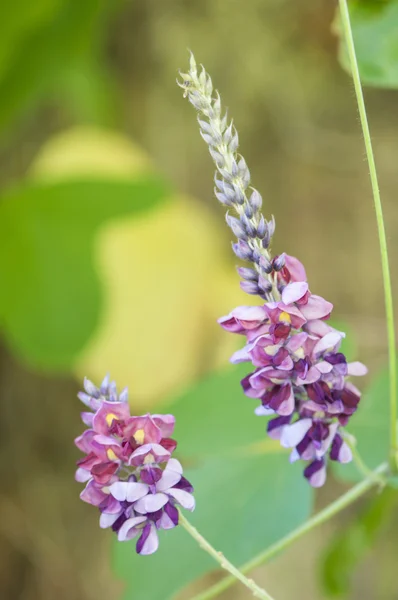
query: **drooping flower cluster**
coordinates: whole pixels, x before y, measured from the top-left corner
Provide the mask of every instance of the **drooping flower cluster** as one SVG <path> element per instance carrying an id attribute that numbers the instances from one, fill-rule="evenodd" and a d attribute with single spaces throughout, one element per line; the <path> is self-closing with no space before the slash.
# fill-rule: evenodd
<path id="1" fill-rule="evenodd" d="M 174 528 L 178 523 L 177 504 L 191 511 L 195 508 L 192 485 L 183 477 L 181 463 L 171 456 L 177 444 L 171 437 L 176 422 L 172 415 L 148 414 L 141 416 L 131 416 L 128 401 L 127 387 L 118 395 L 115 383 L 107 376 L 99 388 L 85 378 L 84 385 L 85 392 L 80 392 L 77 397 L 90 409 L 82 414 L 82 420 L 88 428 L 75 440 L 75 444 L 86 456 L 77 462 L 76 481 L 88 483 L 80 496 L 82 500 L 100 508 L 100 527 L 105 528 L 110 527 L 117 533 L 119 541 L 126 541 L 139 536 L 136 546 L 137 552 L 143 555 L 151 554 L 159 548 L 157 530 Z"/>
<path id="2" fill-rule="evenodd" d="M 261 214 L 262 198 L 252 187 L 249 194 L 250 173 L 243 157 L 238 154 L 238 134 L 221 109 L 220 97 L 216 91 L 214 97 L 211 79 L 204 69 L 199 72 L 192 54 L 189 71 L 181 74 L 180 86 L 197 111 L 201 134 L 216 165 L 215 194 L 220 202 L 234 210 L 238 217 L 227 214 L 227 222 L 237 239 L 232 248 L 238 258 L 251 263 L 251 267 L 238 267 L 242 289 L 249 294 L 257 295 L 266 301 L 264 305 L 238 307 L 219 321 L 223 328 L 231 332 L 246 335 L 247 345 L 232 357 L 232 362 L 251 361 L 256 370 L 241 381 L 246 396 L 260 400 L 261 404 L 256 410 L 257 415 L 276 415 L 267 423 L 268 434 L 275 439 L 280 439 L 282 446 L 292 448 L 291 461 L 301 459 L 309 462 L 303 473 L 314 487 L 322 486 L 326 478 L 326 458 L 347 463 L 352 459 L 351 449 L 344 439 L 343 428 L 357 408 L 361 394 L 346 377 L 366 374 L 366 367 L 358 362 L 348 364 L 344 355 L 339 350 L 344 335 L 326 323 L 333 308 L 331 303 L 310 292 L 304 267 L 295 257 L 284 254 L 272 258 L 270 246 L 275 227 L 273 218 L 267 222 Z"/>
<path id="3" fill-rule="evenodd" d="M 360 399 L 360 392 L 346 377 L 352 375 L 364 375 L 367 368 L 359 362 L 347 363 L 345 356 L 338 350 L 344 335 L 325 322 L 332 310 L 332 305 L 321 297 L 311 294 L 305 281 L 292 281 L 283 288 L 280 301 L 267 302 L 263 306 L 239 307 L 218 321 L 226 331 L 246 335 L 247 345 L 234 354 L 231 360 L 235 363 L 251 361 L 256 370 L 243 379 L 242 386 L 246 395 L 260 400 L 261 404 L 255 411 L 257 415 L 276 415 L 268 421 L 267 430 L 270 437 L 280 440 L 282 446 L 293 449 L 289 458 L 292 462 L 299 459 L 310 461 L 303 473 L 314 487 L 322 486 L 326 478 L 326 457 L 344 463 L 352 459 L 351 449 L 344 440 L 341 428 L 347 424 L 350 417 L 356 410 Z"/>

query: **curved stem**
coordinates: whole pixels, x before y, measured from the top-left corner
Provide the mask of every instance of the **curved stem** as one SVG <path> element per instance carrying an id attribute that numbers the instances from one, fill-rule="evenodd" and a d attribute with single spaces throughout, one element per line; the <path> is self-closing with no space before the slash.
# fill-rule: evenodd
<path id="1" fill-rule="evenodd" d="M 347 0 L 339 0 L 342 28 L 347 47 L 356 96 L 370 174 L 378 230 L 384 289 L 389 357 L 390 389 L 390 465 L 393 472 L 397 472 L 398 441 L 397 436 L 397 387 L 396 354 L 392 291 L 385 228 L 376 168 L 366 111 L 351 26 Z"/>
<path id="2" fill-rule="evenodd" d="M 264 590 L 257 585 L 253 580 L 246 577 L 233 565 L 225 557 L 222 553 L 215 550 L 205 538 L 198 532 L 196 528 L 192 526 L 182 513 L 179 510 L 179 522 L 192 537 L 197 541 L 201 548 L 214 558 L 220 565 L 224 569 L 231 573 L 231 579 L 233 583 L 237 579 L 251 591 L 254 596 L 263 600 L 273 600 L 273 598 Z"/>
<path id="3" fill-rule="evenodd" d="M 240 573 L 248 573 L 275 556 L 294 542 L 306 533 L 331 518 L 350 505 L 374 486 L 376 476 L 386 473 L 389 466 L 385 463 L 379 467 L 372 473 L 372 477 L 366 479 L 355 486 L 332 503 L 280 540 L 265 550 L 243 565 L 240 569 Z M 233 577 L 228 576 L 206 590 L 202 593 L 195 596 L 192 600 L 209 600 L 213 598 L 230 587 L 235 581 Z"/>

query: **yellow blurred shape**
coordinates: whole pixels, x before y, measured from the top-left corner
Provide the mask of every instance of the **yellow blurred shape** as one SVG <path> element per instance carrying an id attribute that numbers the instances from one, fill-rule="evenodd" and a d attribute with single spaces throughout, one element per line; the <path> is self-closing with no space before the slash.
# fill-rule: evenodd
<path id="1" fill-rule="evenodd" d="M 85 375 L 98 383 L 108 371 L 121 388 L 128 384 L 133 407 L 140 410 L 181 390 L 205 373 L 226 365 L 232 352 L 245 342 L 243 337 L 229 334 L 219 327 L 215 320 L 239 304 L 251 303 L 249 298 L 240 290 L 238 277 L 228 257 L 229 239 L 215 216 L 202 204 L 190 197 L 176 195 L 154 210 L 136 217 L 109 222 L 99 231 L 95 245 L 95 262 L 103 287 L 104 299 L 100 325 L 76 361 L 75 373 L 80 379 Z M 32 168 L 32 175 L 43 180 L 61 180 L 70 177 L 92 175 L 127 177 L 150 170 L 150 163 L 142 151 L 121 135 L 91 128 L 75 129 L 57 136 L 45 146 Z M 211 176 L 209 172 L 209 190 L 211 186 Z"/>
<path id="2" fill-rule="evenodd" d="M 37 179 L 50 182 L 80 176 L 101 178 L 135 176 L 151 170 L 151 163 L 149 158 L 141 148 L 133 143 L 122 134 L 89 126 L 81 126 L 65 131 L 49 140 L 42 149 L 30 169 L 30 175 Z"/>

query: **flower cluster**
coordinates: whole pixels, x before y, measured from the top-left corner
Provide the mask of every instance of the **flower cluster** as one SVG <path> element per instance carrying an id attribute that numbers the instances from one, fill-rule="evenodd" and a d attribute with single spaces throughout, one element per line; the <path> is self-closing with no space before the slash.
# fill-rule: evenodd
<path id="1" fill-rule="evenodd" d="M 173 529 L 178 523 L 178 505 L 192 511 L 195 506 L 192 485 L 183 477 L 181 463 L 171 456 L 177 444 L 171 437 L 176 422 L 172 415 L 148 414 L 141 416 L 130 416 L 127 388 L 118 395 L 115 383 L 109 381 L 108 375 L 99 388 L 85 378 L 84 385 L 85 392 L 80 392 L 77 397 L 90 409 L 81 415 L 84 423 L 88 428 L 75 440 L 75 444 L 86 456 L 77 462 L 76 481 L 88 483 L 80 496 L 82 500 L 100 508 L 100 527 L 105 528 L 110 527 L 117 533 L 119 541 L 126 541 L 139 536 L 136 546 L 137 552 L 144 555 L 154 553 L 158 547 L 157 529 Z"/>
<path id="2" fill-rule="evenodd" d="M 304 473 L 313 487 L 322 486 L 326 478 L 326 457 L 342 462 L 349 462 L 352 458 L 351 450 L 344 438 L 343 428 L 357 408 L 361 394 L 346 377 L 366 374 L 366 367 L 358 362 L 347 364 L 344 354 L 338 351 L 344 334 L 326 323 L 333 308 L 331 303 L 310 292 L 304 267 L 295 257 L 284 254 L 272 258 L 270 246 L 275 227 L 274 220 L 266 221 L 261 213 L 262 200 L 260 194 L 252 188 L 249 194 L 250 174 L 244 158 L 237 153 L 239 138 L 234 127 L 222 113 L 219 94 L 214 95 L 211 79 L 204 69 L 199 72 L 194 58 L 191 54 L 189 72 L 181 74 L 182 79 L 179 83 L 191 103 L 199 113 L 198 118 L 201 134 L 216 165 L 215 194 L 220 202 L 234 210 L 237 218 L 227 214 L 227 222 L 237 239 L 233 246 L 236 257 L 251 263 L 251 267 L 239 267 L 238 271 L 243 280 L 240 285 L 245 292 L 259 296 L 266 301 L 264 305 L 238 307 L 219 321 L 225 330 L 247 336 L 247 345 L 232 357 L 232 362 L 251 361 L 256 370 L 241 381 L 246 395 L 260 400 L 261 404 L 256 410 L 257 415 L 277 415 L 268 422 L 268 434 L 275 439 L 280 439 L 282 446 L 292 448 L 291 461 L 300 459 L 309 461 Z"/>
<path id="3" fill-rule="evenodd" d="M 352 375 L 365 375 L 366 367 L 359 362 L 347 363 L 344 354 L 338 351 L 344 335 L 325 322 L 332 310 L 332 304 L 310 292 L 306 281 L 292 281 L 283 288 L 280 300 L 266 303 L 262 306 L 245 306 L 237 308 L 218 321 L 226 331 L 245 335 L 247 340 L 245 347 L 234 354 L 230 361 L 235 363 L 251 361 L 256 370 L 241 381 L 245 395 L 260 400 L 261 404 L 255 411 L 257 415 L 277 415 L 268 421 L 267 430 L 270 437 L 280 440 L 283 447 L 292 448 L 291 461 L 302 460 L 310 461 L 303 473 L 314 487 L 322 486 L 326 478 L 326 456 L 343 463 L 348 462 L 352 459 L 350 447 L 344 440 L 342 429 L 356 410 L 360 399 L 360 392 L 346 377 Z"/>

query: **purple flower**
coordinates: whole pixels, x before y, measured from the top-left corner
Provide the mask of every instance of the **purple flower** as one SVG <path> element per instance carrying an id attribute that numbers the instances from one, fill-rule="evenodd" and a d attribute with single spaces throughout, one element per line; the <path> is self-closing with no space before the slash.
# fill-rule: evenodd
<path id="1" fill-rule="evenodd" d="M 246 335 L 247 345 L 232 356 L 232 363 L 251 362 L 256 369 L 242 380 L 242 387 L 246 396 L 260 400 L 261 404 L 255 411 L 257 415 L 266 416 L 275 415 L 268 423 L 267 430 L 270 437 L 280 440 L 282 446 L 292 449 L 290 461 L 303 460 L 310 462 L 303 473 L 313 487 L 318 487 L 325 482 L 327 458 L 348 463 L 352 458 L 350 448 L 344 440 L 343 428 L 357 409 L 361 394 L 347 377 L 364 375 L 367 371 L 365 366 L 358 362 L 348 363 L 344 355 L 338 350 L 345 335 L 325 323 L 332 309 L 332 304 L 310 292 L 307 281 L 293 281 L 293 277 L 285 272 L 286 258 L 285 265 L 278 272 L 285 283 L 280 300 L 267 302 L 259 307 L 240 307 L 218 322 L 229 331 Z"/>
<path id="2" fill-rule="evenodd" d="M 181 463 L 171 456 L 177 444 L 171 437 L 176 422 L 173 415 L 148 414 L 140 416 L 131 416 L 127 399 L 127 389 L 118 396 L 115 384 L 106 377 L 100 388 L 85 379 L 85 392 L 79 393 L 79 398 L 92 410 L 82 414 L 82 420 L 88 428 L 74 442 L 85 455 L 78 463 L 75 479 L 87 484 L 80 496 L 82 500 L 97 507 L 100 512 L 100 528 L 110 528 L 116 532 L 120 541 L 126 541 L 138 537 L 136 549 L 139 554 L 152 554 L 158 547 L 158 530 L 174 528 L 178 523 L 178 506 L 192 511 L 195 507 L 192 485 L 184 478 Z"/>

